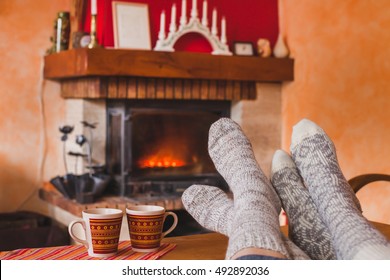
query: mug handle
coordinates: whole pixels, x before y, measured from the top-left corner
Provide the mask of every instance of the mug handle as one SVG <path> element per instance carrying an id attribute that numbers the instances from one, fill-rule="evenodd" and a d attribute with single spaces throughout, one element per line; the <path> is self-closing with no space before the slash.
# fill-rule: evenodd
<path id="1" fill-rule="evenodd" d="M 162 233 L 162 238 L 164 237 L 171 232 L 172 232 L 177 225 L 178 221 L 178 219 L 177 215 L 173 212 L 165 212 L 164 219 L 164 223 L 166 218 L 166 217 L 170 215 L 173 216 L 174 220 L 174 221 L 171 227 L 166 231 Z"/>
<path id="2" fill-rule="evenodd" d="M 73 232 L 73 226 L 78 223 L 81 224 L 86 236 L 86 228 L 85 221 L 80 219 L 81 220 L 76 220 L 71 222 L 68 227 L 68 231 L 71 237 L 76 241 L 82 244 L 88 249 L 88 244 L 87 240 L 81 239 L 76 236 Z"/>

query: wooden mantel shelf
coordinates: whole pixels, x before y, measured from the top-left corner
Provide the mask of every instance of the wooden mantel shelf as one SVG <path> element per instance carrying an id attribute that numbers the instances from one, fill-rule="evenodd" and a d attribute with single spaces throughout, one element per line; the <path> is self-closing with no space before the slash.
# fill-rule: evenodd
<path id="1" fill-rule="evenodd" d="M 202 53 L 182 52 L 167 52 L 132 50 L 110 49 L 91 49 L 79 48 L 45 56 L 44 78 L 48 79 L 59 80 L 78 77 L 95 76 L 129 76 L 163 78 L 182 79 L 203 79 L 245 81 L 279 82 L 294 80 L 293 67 L 294 61 L 290 59 L 266 58 L 238 56 L 220 56 Z"/>
<path id="2" fill-rule="evenodd" d="M 293 73 L 294 61 L 290 59 L 267 58 L 236 56 L 220 56 L 202 53 L 145 51 L 110 49 L 86 49 L 80 48 L 45 56 L 44 78 L 61 82 L 61 94 L 63 98 L 117 98 L 140 99 L 187 99 L 210 100 L 251 100 L 256 99 L 256 82 L 276 82 L 291 81 L 294 77 Z"/>

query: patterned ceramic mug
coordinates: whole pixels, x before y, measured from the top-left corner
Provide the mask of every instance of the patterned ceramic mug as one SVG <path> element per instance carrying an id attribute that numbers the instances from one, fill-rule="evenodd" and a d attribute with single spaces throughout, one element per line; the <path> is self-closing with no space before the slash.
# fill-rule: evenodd
<path id="1" fill-rule="evenodd" d="M 177 226 L 178 220 L 177 215 L 172 212 L 166 212 L 164 208 L 160 206 L 148 205 L 140 205 L 126 208 L 126 211 L 131 243 L 133 250 L 137 252 L 152 252 L 159 249 L 162 238 L 171 232 Z M 173 216 L 174 220 L 172 226 L 163 233 L 163 227 L 165 220 L 168 215 Z"/>
<path id="2" fill-rule="evenodd" d="M 88 254 L 93 257 L 108 257 L 114 255 L 118 250 L 118 245 L 122 222 L 123 216 L 123 211 L 118 209 L 102 208 L 96 208 L 82 211 L 82 219 L 73 221 L 69 224 L 68 229 L 70 236 L 76 241 L 83 244 L 88 250 Z M 81 224 L 85 233 L 86 239 L 81 239 L 76 236 L 73 228 L 75 224 Z"/>

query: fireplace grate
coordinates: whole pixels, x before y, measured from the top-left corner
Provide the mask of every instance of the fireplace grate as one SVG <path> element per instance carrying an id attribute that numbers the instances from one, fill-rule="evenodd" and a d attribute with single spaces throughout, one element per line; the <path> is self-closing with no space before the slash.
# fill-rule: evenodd
<path id="1" fill-rule="evenodd" d="M 181 196 L 185 189 L 194 184 L 208 185 L 217 186 L 224 190 L 228 189 L 226 182 L 219 176 L 214 174 L 209 175 L 176 179 L 170 179 L 164 178 L 164 180 L 155 179 L 153 180 L 139 180 L 135 181 L 129 180 L 126 183 L 126 187 L 124 193 L 125 196 L 135 198 L 144 199 L 156 197 L 163 198 L 161 199 L 172 197 L 181 197 Z"/>

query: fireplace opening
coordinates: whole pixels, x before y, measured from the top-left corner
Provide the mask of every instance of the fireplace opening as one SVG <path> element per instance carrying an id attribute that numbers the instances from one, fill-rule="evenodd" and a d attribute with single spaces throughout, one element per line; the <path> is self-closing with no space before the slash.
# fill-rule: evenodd
<path id="1" fill-rule="evenodd" d="M 133 132 L 131 138 L 133 154 L 132 161 L 132 168 L 133 176 L 139 176 L 149 178 L 171 176 L 187 176 L 214 173 L 215 170 L 212 162 L 205 150 L 207 146 L 208 126 L 219 117 L 211 112 L 195 112 L 172 110 L 167 110 L 155 109 L 151 110 L 143 109 L 138 110 L 134 109 L 131 116 L 133 124 L 132 128 Z"/>
<path id="2" fill-rule="evenodd" d="M 215 169 L 207 151 L 208 132 L 211 124 L 220 118 L 230 116 L 230 101 L 162 100 L 108 100 L 107 105 L 107 143 L 106 160 L 108 171 L 114 177 L 117 184 L 116 191 L 118 195 L 136 198 L 180 196 L 185 189 L 193 184 L 205 184 L 214 185 L 226 190 L 226 183 Z"/>

